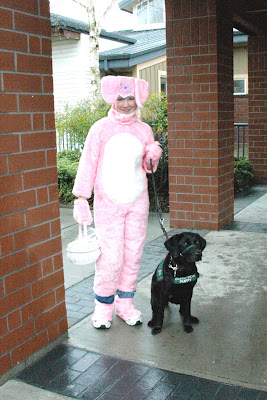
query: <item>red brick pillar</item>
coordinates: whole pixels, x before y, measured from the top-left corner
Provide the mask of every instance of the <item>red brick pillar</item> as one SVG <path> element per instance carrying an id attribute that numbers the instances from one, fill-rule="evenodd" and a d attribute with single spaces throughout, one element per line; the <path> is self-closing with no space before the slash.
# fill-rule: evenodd
<path id="1" fill-rule="evenodd" d="M 208 229 L 218 230 L 233 219 L 233 204 L 234 200 L 233 171 L 234 150 L 233 143 L 234 128 L 233 79 L 233 49 L 231 9 L 226 2 L 203 0 L 166 0 L 168 112 L 170 215 L 171 226 L 183 228 Z"/>
<path id="2" fill-rule="evenodd" d="M 249 158 L 254 164 L 256 182 L 258 183 L 267 184 L 267 36 L 249 36 L 248 45 L 248 79 L 249 87 L 248 89 L 249 95 Z"/>
<path id="3" fill-rule="evenodd" d="M 49 1 L 30 0 L 24 1 L 9 0 L 0 4 L 0 25 L 1 29 L 0 48 L 0 202 L 1 215 L 0 220 L 0 339 L 1 343 L 0 360 L 0 375 L 9 371 L 9 375 L 22 368 L 29 356 L 51 343 L 67 330 L 64 283 L 61 244 L 56 161 L 56 141 L 54 117 L 50 29 Z"/>

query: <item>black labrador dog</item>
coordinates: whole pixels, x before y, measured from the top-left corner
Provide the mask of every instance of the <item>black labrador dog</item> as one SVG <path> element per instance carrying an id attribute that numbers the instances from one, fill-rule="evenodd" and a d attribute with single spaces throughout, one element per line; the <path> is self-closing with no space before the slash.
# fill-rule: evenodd
<path id="1" fill-rule="evenodd" d="M 159 265 L 152 278 L 151 289 L 151 296 L 152 318 L 147 325 L 152 328 L 152 335 L 160 333 L 162 328 L 164 316 L 164 309 L 169 303 L 180 304 L 180 312 L 183 322 L 184 330 L 187 334 L 193 331 L 192 324 L 197 324 L 199 319 L 191 315 L 191 301 L 193 293 L 193 289 L 199 276 L 195 262 L 200 261 L 202 257 L 202 252 L 206 246 L 206 240 L 198 234 L 189 232 L 184 232 L 173 236 L 164 243 L 168 253 L 165 259 Z"/>

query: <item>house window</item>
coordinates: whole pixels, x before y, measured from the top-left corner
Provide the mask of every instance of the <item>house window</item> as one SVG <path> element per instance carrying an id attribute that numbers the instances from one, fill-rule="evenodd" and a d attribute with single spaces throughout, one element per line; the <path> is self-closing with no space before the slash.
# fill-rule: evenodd
<path id="1" fill-rule="evenodd" d="M 144 1 L 138 5 L 137 8 L 138 23 L 141 24 L 147 24 L 148 10 L 148 6 L 147 1 Z"/>
<path id="2" fill-rule="evenodd" d="M 159 90 L 159 92 L 163 92 L 166 96 L 167 94 L 167 78 L 166 71 L 160 71 L 159 69 L 158 74 Z"/>
<path id="3" fill-rule="evenodd" d="M 164 9 L 163 2 L 160 0 L 149 0 L 149 21 L 151 24 L 156 23 L 160 23 L 164 22 Z"/>
<path id="4" fill-rule="evenodd" d="M 138 23 L 141 25 L 148 24 L 163 23 L 164 21 L 164 2 L 161 0 L 147 0 L 145 1 L 141 1 L 137 6 L 137 11 Z"/>
<path id="5" fill-rule="evenodd" d="M 243 94 L 243 95 L 247 93 L 246 88 L 246 79 L 244 78 L 237 78 L 239 79 L 234 79 L 234 94 L 237 95 Z"/>
<path id="6" fill-rule="evenodd" d="M 166 96 L 167 94 L 167 81 L 166 77 L 163 77 L 162 75 L 161 80 L 161 92 L 163 92 Z"/>

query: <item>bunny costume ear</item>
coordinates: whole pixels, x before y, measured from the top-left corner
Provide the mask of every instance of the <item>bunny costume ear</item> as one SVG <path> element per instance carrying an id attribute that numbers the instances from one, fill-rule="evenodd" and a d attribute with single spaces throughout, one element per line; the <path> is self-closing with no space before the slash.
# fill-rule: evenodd
<path id="1" fill-rule="evenodd" d="M 142 108 L 149 94 L 148 88 L 149 90 L 149 85 L 147 81 L 143 80 L 144 79 L 135 78 L 135 96 L 136 102 L 138 107 Z"/>
<path id="2" fill-rule="evenodd" d="M 148 96 L 148 88 L 149 86 L 147 81 L 138 78 L 121 76 L 107 76 L 102 78 L 101 83 L 101 89 L 104 100 L 109 104 L 114 104 L 119 95 L 122 97 L 134 96 L 138 107 L 142 107 Z"/>

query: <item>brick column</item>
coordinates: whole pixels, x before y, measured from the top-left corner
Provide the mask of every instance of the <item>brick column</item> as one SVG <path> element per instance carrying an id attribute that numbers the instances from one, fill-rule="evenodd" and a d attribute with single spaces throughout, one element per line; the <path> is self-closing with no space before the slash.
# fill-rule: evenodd
<path id="1" fill-rule="evenodd" d="M 0 338 L 1 342 L 0 361 L 0 375 L 9 371 L 9 375 L 23 368 L 31 355 L 56 341 L 67 329 L 63 267 L 62 261 L 56 159 L 56 140 L 54 116 L 49 1 L 30 0 L 24 1 L 11 0 L 0 3 L 0 25 L 1 29 L 0 52 L 0 194 L 1 213 L 0 222 Z"/>
<path id="2" fill-rule="evenodd" d="M 249 87 L 248 89 L 249 95 L 249 158 L 254 164 L 256 182 L 258 183 L 267 184 L 267 36 L 249 36 L 248 45 L 248 79 Z"/>
<path id="3" fill-rule="evenodd" d="M 234 198 L 233 171 L 234 149 L 233 145 L 234 125 L 233 82 L 233 50 L 231 9 L 226 2 L 203 0 L 166 0 L 168 112 L 170 205 L 170 219 L 172 227 L 219 230 L 233 219 L 233 206 Z"/>

